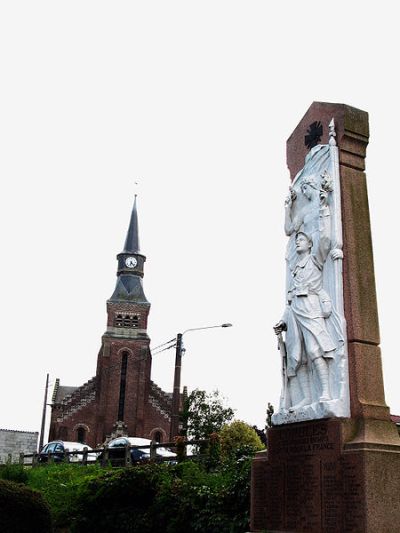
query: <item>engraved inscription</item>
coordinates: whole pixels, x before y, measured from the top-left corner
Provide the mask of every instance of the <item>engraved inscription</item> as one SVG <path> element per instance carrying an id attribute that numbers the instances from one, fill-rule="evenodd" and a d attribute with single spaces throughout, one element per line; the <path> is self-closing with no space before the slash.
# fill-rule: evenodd
<path id="1" fill-rule="evenodd" d="M 267 484 L 266 473 L 266 461 L 257 460 L 253 462 L 252 475 L 252 504 L 253 526 L 256 529 L 263 529 L 266 519 Z"/>
<path id="2" fill-rule="evenodd" d="M 360 482 L 363 465 L 356 456 L 349 454 L 343 455 L 341 422 L 337 420 L 323 420 L 294 425 L 288 425 L 272 428 L 268 432 L 268 459 L 265 463 L 263 478 L 253 479 L 253 483 L 261 483 L 261 492 L 257 496 L 257 503 L 252 502 L 253 514 L 256 508 L 259 520 L 256 530 L 285 531 L 308 533 L 360 533 L 365 522 L 365 508 L 362 498 L 363 487 Z"/>
<path id="3" fill-rule="evenodd" d="M 285 474 L 283 465 L 275 465 L 277 466 L 268 465 L 266 472 L 267 488 L 267 519 L 268 527 L 272 529 L 280 528 L 283 514 L 284 514 L 284 486 Z"/>
<path id="4" fill-rule="evenodd" d="M 286 465 L 286 484 L 285 488 L 286 512 L 286 527 L 291 531 L 318 531 L 320 528 L 320 480 L 319 461 L 304 458 L 304 461 L 288 461 Z"/>
<path id="5" fill-rule="evenodd" d="M 339 461 L 327 461 L 321 463 L 322 505 L 322 517 L 323 531 L 326 533 L 341 533 L 343 530 L 343 501 L 342 486 L 341 469 Z"/>
<path id="6" fill-rule="evenodd" d="M 337 433 L 332 431 L 333 427 L 323 423 L 318 423 L 305 426 L 293 427 L 288 430 L 279 431 L 271 435 L 269 452 L 271 458 L 276 452 L 281 458 L 283 454 L 291 457 L 295 455 L 311 455 L 317 453 L 326 453 L 330 455 L 333 453 L 339 453 L 339 442 L 337 438 Z"/>
<path id="7" fill-rule="evenodd" d="M 357 533 L 364 530 L 363 526 L 365 519 L 365 512 L 362 495 L 362 488 L 360 472 L 362 470 L 363 466 L 360 458 L 351 457 L 346 457 L 343 463 L 344 498 L 345 512 L 345 531 L 349 533 Z"/>
<path id="8" fill-rule="evenodd" d="M 270 429 L 268 433 L 268 462 L 266 470 L 266 521 L 263 529 L 279 531 L 294 531 L 312 533 L 341 533 L 346 530 L 343 527 L 343 493 L 341 457 L 341 423 L 334 420 L 312 421 L 304 424 L 285 426 Z"/>

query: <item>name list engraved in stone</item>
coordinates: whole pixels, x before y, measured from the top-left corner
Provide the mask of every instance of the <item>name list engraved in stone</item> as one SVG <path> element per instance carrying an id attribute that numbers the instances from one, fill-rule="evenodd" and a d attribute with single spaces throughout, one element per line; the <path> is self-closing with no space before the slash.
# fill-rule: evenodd
<path id="1" fill-rule="evenodd" d="M 279 531 L 292 531 L 312 533 L 343 533 L 343 500 L 342 469 L 340 461 L 341 451 L 341 431 L 339 422 L 331 420 L 330 421 L 312 422 L 306 425 L 290 426 L 269 431 L 268 462 L 266 470 L 266 519 L 264 529 Z"/>
<path id="2" fill-rule="evenodd" d="M 267 503 L 268 509 L 267 518 L 268 528 L 273 529 L 280 528 L 282 517 L 284 514 L 284 500 L 283 496 L 284 492 L 284 487 L 285 473 L 283 465 L 275 465 L 277 466 L 268 465 L 266 472 L 267 478 Z"/>
<path id="3" fill-rule="evenodd" d="M 343 504 L 342 483 L 340 462 L 336 461 L 327 461 L 321 463 L 322 507 L 322 519 L 323 531 L 326 533 L 341 533 L 343 530 Z"/>
<path id="4" fill-rule="evenodd" d="M 286 485 L 285 489 L 286 499 L 286 525 L 287 529 L 295 531 L 318 531 L 320 524 L 320 497 L 319 499 L 320 475 L 319 462 L 305 457 L 302 461 L 288 461 L 286 464 Z"/>
<path id="5" fill-rule="evenodd" d="M 268 481 L 266 472 L 267 468 L 265 461 L 256 461 L 253 463 L 252 476 L 252 491 L 255 496 L 253 497 L 254 515 L 254 527 L 259 528 L 263 528 L 266 520 L 267 488 Z"/>
<path id="6" fill-rule="evenodd" d="M 360 472 L 363 468 L 361 457 L 346 456 L 343 461 L 344 500 L 345 529 L 346 533 L 357 533 L 360 531 L 364 531 L 363 525 L 365 521 L 365 511 L 362 496 L 362 489 Z"/>

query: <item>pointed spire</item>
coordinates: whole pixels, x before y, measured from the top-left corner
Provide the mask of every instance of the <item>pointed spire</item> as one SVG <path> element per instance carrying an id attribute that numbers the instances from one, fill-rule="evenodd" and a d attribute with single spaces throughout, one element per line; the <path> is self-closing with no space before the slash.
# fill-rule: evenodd
<path id="1" fill-rule="evenodd" d="M 123 253 L 140 253 L 139 236 L 138 222 L 137 207 L 137 194 L 135 194 L 134 204 L 133 207 L 129 226 L 128 231 L 125 242 Z"/>

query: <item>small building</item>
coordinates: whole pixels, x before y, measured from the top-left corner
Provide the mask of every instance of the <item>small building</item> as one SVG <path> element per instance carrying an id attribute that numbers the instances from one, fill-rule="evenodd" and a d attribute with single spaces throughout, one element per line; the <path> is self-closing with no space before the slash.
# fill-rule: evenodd
<path id="1" fill-rule="evenodd" d="M 19 455 L 22 451 L 25 454 L 31 454 L 37 452 L 38 438 L 39 433 L 37 432 L 20 431 L 16 430 L 0 429 L 0 463 L 6 463 L 9 459 L 9 455 L 10 453 L 12 462 L 19 462 Z"/>
<path id="2" fill-rule="evenodd" d="M 150 307 L 143 288 L 144 265 L 146 258 L 140 250 L 136 196 L 123 251 L 116 256 L 118 262 L 116 288 L 107 303 L 107 325 L 98 355 L 96 375 L 81 386 L 65 386 L 57 378 L 53 393 L 49 440 L 57 439 L 82 442 L 94 447 L 123 432 L 127 435 L 152 439 L 162 443 L 168 440 L 171 420 L 172 393 L 166 393 L 151 380 L 152 355 L 150 349 L 150 339 L 147 333 L 147 324 Z"/>

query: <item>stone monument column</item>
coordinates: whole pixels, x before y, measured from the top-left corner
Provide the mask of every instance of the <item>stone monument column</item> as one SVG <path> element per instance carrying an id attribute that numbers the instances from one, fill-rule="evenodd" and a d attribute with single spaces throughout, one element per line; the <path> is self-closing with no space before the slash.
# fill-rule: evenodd
<path id="1" fill-rule="evenodd" d="M 290 192 L 285 204 L 285 232 L 288 237 L 286 265 L 288 275 L 286 308 L 282 318 L 276 325 L 282 359 L 283 385 L 279 410 L 273 416 L 273 427 L 268 430 L 268 451 L 259 453 L 253 463 L 251 518 L 251 531 L 353 533 L 390 533 L 400 530 L 400 439 L 385 402 L 380 349 L 379 329 L 365 167 L 366 150 L 369 137 L 368 113 L 343 104 L 314 102 L 287 141 L 287 160 L 291 181 Z"/>

